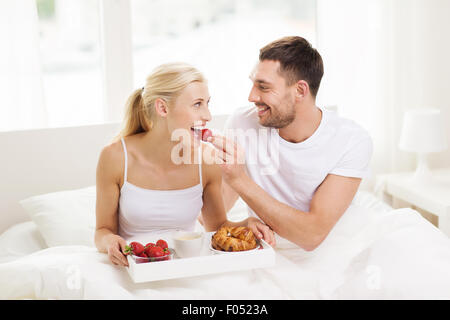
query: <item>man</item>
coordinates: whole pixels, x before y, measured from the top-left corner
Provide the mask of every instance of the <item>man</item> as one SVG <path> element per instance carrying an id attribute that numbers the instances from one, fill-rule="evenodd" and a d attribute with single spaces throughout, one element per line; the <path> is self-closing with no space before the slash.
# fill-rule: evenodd
<path id="1" fill-rule="evenodd" d="M 340 117 L 335 113 L 316 106 L 315 101 L 323 74 L 323 63 L 320 54 L 302 37 L 285 37 L 269 44 L 260 50 L 259 61 L 250 76 L 253 85 L 248 99 L 255 106 L 238 109 L 230 118 L 226 126 L 227 130 L 241 131 L 234 140 L 228 137 L 216 136 L 209 140 L 219 150 L 223 179 L 223 196 L 227 212 L 232 207 L 239 196 L 248 204 L 250 216 L 258 217 L 277 234 L 308 251 L 313 250 L 319 246 L 351 203 L 363 178 L 368 174 L 368 168 L 372 152 L 372 142 L 368 133 L 354 122 Z M 261 143 L 261 134 L 241 134 L 250 131 L 260 132 L 270 129 L 279 149 L 268 157 L 269 166 L 256 162 L 252 150 Z M 262 234 L 256 230 L 258 237 L 263 237 L 271 243 L 276 243 L 268 231 Z M 245 152 L 245 164 L 238 160 Z M 258 148 L 256 158 L 263 152 Z"/>

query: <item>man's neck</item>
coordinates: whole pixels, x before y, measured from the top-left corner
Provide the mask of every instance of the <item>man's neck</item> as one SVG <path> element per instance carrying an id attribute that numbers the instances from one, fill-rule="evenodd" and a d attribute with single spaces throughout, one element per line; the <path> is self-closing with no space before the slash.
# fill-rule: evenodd
<path id="1" fill-rule="evenodd" d="M 304 141 L 313 135 L 319 126 L 322 119 L 322 111 L 314 104 L 309 105 L 305 105 L 297 107 L 297 112 L 296 117 L 292 123 L 287 126 L 283 128 L 279 129 L 279 133 L 280 137 L 289 142 L 294 143 L 299 143 Z"/>

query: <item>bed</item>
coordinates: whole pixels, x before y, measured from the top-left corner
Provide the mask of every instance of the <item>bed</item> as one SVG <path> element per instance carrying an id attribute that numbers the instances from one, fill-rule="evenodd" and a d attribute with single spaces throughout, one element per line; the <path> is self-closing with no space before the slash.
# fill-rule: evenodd
<path id="1" fill-rule="evenodd" d="M 95 223 L 95 167 L 101 147 L 108 143 L 119 127 L 118 122 L 97 125 L 0 133 L 0 144 L 5 155 L 0 161 L 2 169 L 0 191 L 0 299 L 311 299 L 450 299 L 450 239 L 411 208 L 394 209 L 366 190 L 360 190 L 351 205 L 321 245 L 314 251 L 308 252 L 281 238 L 277 238 L 276 261 L 274 267 L 134 284 L 124 268 L 112 265 L 104 254 L 97 252 L 93 242 Z M 228 214 L 229 219 L 237 221 L 246 217 L 246 205 L 240 200 Z M 211 127 L 220 128 L 224 118 L 217 117 Z"/>

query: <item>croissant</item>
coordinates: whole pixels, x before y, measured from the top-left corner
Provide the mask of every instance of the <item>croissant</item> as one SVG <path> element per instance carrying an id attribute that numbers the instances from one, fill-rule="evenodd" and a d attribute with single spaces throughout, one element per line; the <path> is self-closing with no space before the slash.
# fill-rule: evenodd
<path id="1" fill-rule="evenodd" d="M 253 233 L 249 228 L 245 227 L 222 227 L 212 236 L 211 243 L 212 247 L 217 250 L 232 252 L 241 251 L 245 251 L 250 250 L 256 248 L 257 244 L 256 239 Z"/>

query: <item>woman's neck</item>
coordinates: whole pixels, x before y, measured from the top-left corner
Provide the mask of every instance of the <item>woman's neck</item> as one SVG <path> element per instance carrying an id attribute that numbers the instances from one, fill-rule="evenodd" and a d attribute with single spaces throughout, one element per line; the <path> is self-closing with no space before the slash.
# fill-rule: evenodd
<path id="1" fill-rule="evenodd" d="M 177 152 L 180 150 L 181 142 L 179 141 L 172 141 L 171 136 L 166 128 L 161 126 L 154 126 L 151 130 L 142 134 L 139 142 L 142 155 L 146 159 L 162 167 L 170 168 L 178 165 L 179 161 L 178 161 L 172 157 L 182 157 L 186 148 L 181 149 L 181 154 Z"/>

